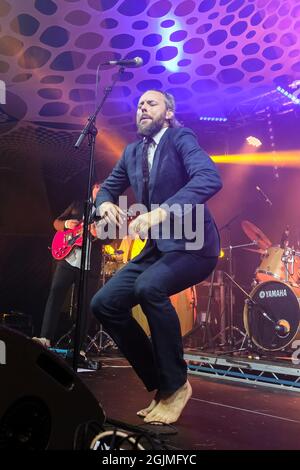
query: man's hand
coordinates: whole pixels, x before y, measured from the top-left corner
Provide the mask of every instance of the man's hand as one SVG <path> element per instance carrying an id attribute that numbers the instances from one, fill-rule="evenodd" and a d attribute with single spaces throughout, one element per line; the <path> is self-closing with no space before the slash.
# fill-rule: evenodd
<path id="1" fill-rule="evenodd" d="M 66 220 L 64 224 L 65 228 L 65 229 L 69 229 L 73 230 L 78 224 L 80 224 L 81 221 L 76 219 L 68 219 L 70 220 Z"/>
<path id="2" fill-rule="evenodd" d="M 111 202 L 105 202 L 100 205 L 98 212 L 100 216 L 105 222 L 110 224 L 114 224 L 118 227 L 119 227 L 123 224 L 127 217 L 125 213 L 120 208 L 120 207 L 115 204 Z"/>
<path id="3" fill-rule="evenodd" d="M 167 210 L 160 208 L 159 208 L 147 213 L 139 215 L 135 220 L 130 223 L 129 228 L 129 235 L 133 238 L 138 238 L 138 237 L 143 239 L 147 238 L 148 232 L 150 228 L 161 223 L 165 221 L 167 217 Z"/>

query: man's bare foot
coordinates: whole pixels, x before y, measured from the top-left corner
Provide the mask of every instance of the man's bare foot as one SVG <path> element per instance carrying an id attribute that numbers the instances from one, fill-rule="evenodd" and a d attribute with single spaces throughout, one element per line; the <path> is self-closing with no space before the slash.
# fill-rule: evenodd
<path id="1" fill-rule="evenodd" d="M 33 337 L 32 340 L 35 340 L 33 341 L 37 342 L 43 346 L 47 348 L 50 348 L 51 346 L 50 340 L 46 338 L 37 337 Z"/>
<path id="2" fill-rule="evenodd" d="M 149 405 L 149 406 L 145 408 L 138 411 L 137 414 L 138 416 L 142 417 L 146 417 L 155 407 L 158 403 L 154 398 Z"/>
<path id="3" fill-rule="evenodd" d="M 153 422 L 153 424 L 168 424 L 175 423 L 178 419 L 192 394 L 192 388 L 188 380 L 184 385 L 174 392 L 173 394 L 166 398 L 161 398 L 158 404 L 145 416 L 144 421 L 147 423 Z"/>
<path id="4" fill-rule="evenodd" d="M 155 407 L 158 403 L 160 398 L 159 396 L 159 392 L 158 391 L 152 400 L 148 407 L 145 408 L 138 411 L 137 414 L 138 416 L 143 417 L 147 416 Z"/>

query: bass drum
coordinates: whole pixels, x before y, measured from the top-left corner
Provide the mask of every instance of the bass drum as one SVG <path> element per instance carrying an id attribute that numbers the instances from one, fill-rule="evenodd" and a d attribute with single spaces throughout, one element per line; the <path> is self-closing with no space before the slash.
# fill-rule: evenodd
<path id="1" fill-rule="evenodd" d="M 171 302 L 177 312 L 179 319 L 181 328 L 182 336 L 186 335 L 193 327 L 196 319 L 196 305 L 197 307 L 196 291 L 194 287 L 191 287 L 170 297 Z M 132 240 L 130 237 L 124 237 L 118 250 L 123 251 L 123 265 L 135 257 L 140 254 L 146 242 L 139 239 Z M 132 310 L 132 315 L 140 325 L 148 336 L 150 336 L 150 331 L 147 319 L 140 305 L 136 305 Z"/>
<path id="2" fill-rule="evenodd" d="M 268 281 L 260 284 L 255 287 L 250 295 L 252 301 L 246 302 L 244 309 L 244 325 L 250 339 L 260 348 L 267 351 L 275 351 L 282 350 L 290 345 L 298 337 L 300 330 L 300 287 L 293 287 L 284 282 L 278 281 Z"/>

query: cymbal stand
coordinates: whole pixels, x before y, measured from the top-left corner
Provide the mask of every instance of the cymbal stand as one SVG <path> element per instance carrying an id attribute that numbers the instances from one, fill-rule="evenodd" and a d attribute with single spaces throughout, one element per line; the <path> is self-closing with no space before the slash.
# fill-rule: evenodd
<path id="1" fill-rule="evenodd" d="M 229 288 L 229 302 L 228 323 L 227 327 L 228 331 L 227 338 L 226 337 L 227 344 L 234 348 L 235 342 L 233 332 L 233 310 L 234 306 L 233 295 L 233 289 L 232 282 L 248 297 L 250 297 L 248 293 L 237 283 L 234 279 L 233 264 L 233 250 L 236 249 L 248 247 L 253 246 L 257 246 L 257 242 L 255 240 L 250 243 L 237 245 L 233 246 L 229 245 L 228 247 L 223 248 L 224 251 L 228 250 L 229 254 L 228 256 L 228 260 L 229 274 L 224 271 L 224 273 L 231 281 Z"/>
<path id="2" fill-rule="evenodd" d="M 91 338 L 89 335 L 87 336 L 90 341 L 85 349 L 87 354 L 92 348 L 96 349 L 97 354 L 100 354 L 101 352 L 109 347 L 112 347 L 116 349 L 116 345 L 110 336 L 104 331 L 101 323 L 99 323 L 99 328 L 96 334 Z M 101 270 L 101 283 L 102 287 L 106 282 L 105 267 L 106 262 L 106 258 L 110 258 L 108 254 L 107 256 L 102 246 Z"/>

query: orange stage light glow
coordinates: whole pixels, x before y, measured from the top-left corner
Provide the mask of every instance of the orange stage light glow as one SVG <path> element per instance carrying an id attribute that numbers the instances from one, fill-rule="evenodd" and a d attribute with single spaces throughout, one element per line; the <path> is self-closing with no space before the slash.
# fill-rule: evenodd
<path id="1" fill-rule="evenodd" d="M 263 166 L 268 166 L 289 167 L 300 168 L 300 150 L 296 150 L 294 151 L 266 152 L 264 153 L 249 153 L 229 155 L 220 155 L 211 157 L 215 163 L 222 164 L 244 165 Z"/>
<path id="2" fill-rule="evenodd" d="M 109 152 L 114 158 L 119 159 L 121 156 L 124 149 L 126 145 L 126 142 L 119 136 L 118 135 L 105 132 L 102 132 L 98 134 L 99 142 L 103 145 L 105 150 Z"/>

